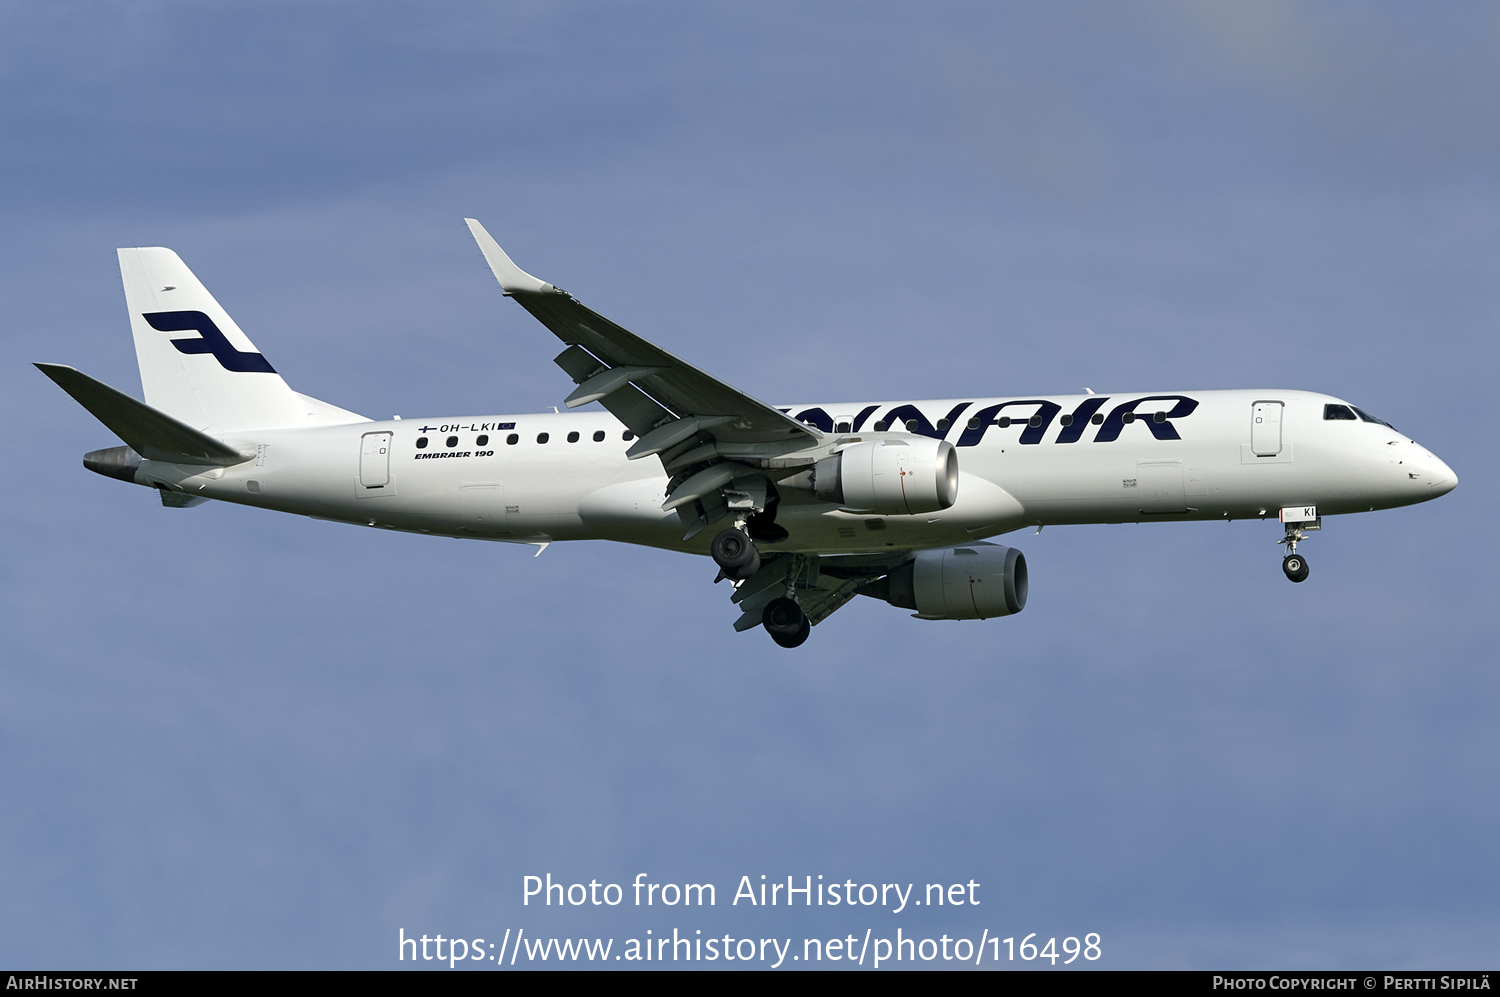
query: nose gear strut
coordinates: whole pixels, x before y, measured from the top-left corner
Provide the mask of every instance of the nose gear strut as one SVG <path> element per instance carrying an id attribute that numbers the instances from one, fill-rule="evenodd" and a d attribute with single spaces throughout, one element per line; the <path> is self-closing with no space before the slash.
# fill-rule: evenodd
<path id="1" fill-rule="evenodd" d="M 1289 580 L 1295 583 L 1303 582 L 1309 575 L 1309 568 L 1305 557 L 1297 553 L 1297 544 L 1308 539 L 1307 532 L 1321 529 L 1321 519 L 1310 521 L 1285 523 L 1285 536 L 1276 543 L 1287 546 L 1287 553 L 1283 560 L 1283 570 Z"/>

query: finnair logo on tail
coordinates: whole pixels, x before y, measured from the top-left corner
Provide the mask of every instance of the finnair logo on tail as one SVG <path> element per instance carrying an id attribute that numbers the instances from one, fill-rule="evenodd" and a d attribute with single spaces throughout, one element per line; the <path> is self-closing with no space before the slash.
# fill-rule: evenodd
<path id="1" fill-rule="evenodd" d="M 237 351 L 207 314 L 200 311 L 170 311 L 142 315 L 154 329 L 165 332 L 196 331 L 202 337 L 198 339 L 175 339 L 171 341 L 179 352 L 191 355 L 211 353 L 225 369 L 234 372 L 252 372 L 277 373 L 260 353 Z"/>

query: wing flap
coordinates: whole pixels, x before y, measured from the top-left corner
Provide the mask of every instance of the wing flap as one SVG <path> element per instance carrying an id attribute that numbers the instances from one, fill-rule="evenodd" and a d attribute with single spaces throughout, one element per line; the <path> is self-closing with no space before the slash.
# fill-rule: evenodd
<path id="1" fill-rule="evenodd" d="M 775 599 L 790 593 L 802 609 L 810 624 L 816 626 L 854 598 L 859 588 L 869 580 L 864 571 L 855 577 L 829 574 L 821 571 L 820 558 L 814 555 L 784 554 L 768 558 L 756 574 L 742 582 L 731 597 L 732 602 L 737 603 L 743 614 L 732 625 L 738 633 L 761 626 L 764 608 Z"/>
<path id="2" fill-rule="evenodd" d="M 589 378 L 565 399 L 564 406 L 570 409 L 578 407 L 593 401 L 599 401 L 633 381 L 659 372 L 661 368 L 646 368 L 626 366 L 618 366 L 606 370 Z"/>

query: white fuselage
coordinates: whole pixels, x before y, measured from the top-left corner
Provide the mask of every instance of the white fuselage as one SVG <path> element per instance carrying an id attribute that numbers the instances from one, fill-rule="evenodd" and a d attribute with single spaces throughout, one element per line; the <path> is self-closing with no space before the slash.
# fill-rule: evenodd
<path id="1" fill-rule="evenodd" d="M 1445 494 L 1457 484 L 1456 474 L 1425 448 L 1380 422 L 1324 419 L 1326 406 L 1343 400 L 1300 390 L 1233 390 L 790 406 L 789 415 L 824 427 L 830 440 L 874 438 L 873 427 L 896 412 L 891 434 L 905 434 L 904 420 L 918 417 L 914 430 L 940 436 L 956 446 L 961 474 L 956 504 L 938 513 L 881 517 L 838 507 L 803 491 L 782 487 L 775 521 L 790 534 L 775 550 L 832 554 L 946 546 L 1034 525 L 1274 518 L 1284 506 L 1315 505 L 1322 516 L 1410 505 Z M 223 470 L 143 461 L 135 480 L 209 498 L 375 527 L 456 537 L 530 543 L 601 538 L 704 554 L 707 536 L 685 541 L 679 515 L 660 511 L 668 479 L 658 458 L 627 460 L 628 437 L 620 423 L 603 410 L 576 413 L 430 418 L 224 434 L 224 441 L 257 458 Z"/>

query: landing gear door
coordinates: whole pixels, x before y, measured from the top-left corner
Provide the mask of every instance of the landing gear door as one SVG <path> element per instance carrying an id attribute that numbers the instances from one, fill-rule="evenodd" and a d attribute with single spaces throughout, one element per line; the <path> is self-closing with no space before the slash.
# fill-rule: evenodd
<path id="1" fill-rule="evenodd" d="M 1282 423 L 1283 403 L 1279 401 L 1256 401 L 1252 407 L 1252 451 L 1257 456 L 1274 456 L 1280 454 L 1282 447 Z"/>
<path id="2" fill-rule="evenodd" d="M 362 438 L 360 461 L 359 480 L 362 492 L 374 491 L 376 495 L 386 489 L 390 481 L 390 454 L 392 434 L 387 432 L 365 434 Z"/>

